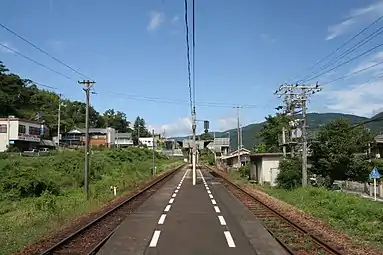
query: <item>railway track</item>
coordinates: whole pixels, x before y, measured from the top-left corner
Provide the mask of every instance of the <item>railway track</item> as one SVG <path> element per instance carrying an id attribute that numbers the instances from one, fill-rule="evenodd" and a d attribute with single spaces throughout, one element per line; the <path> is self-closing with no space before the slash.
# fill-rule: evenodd
<path id="1" fill-rule="evenodd" d="M 289 254 L 298 255 L 314 254 L 317 255 L 341 255 L 345 254 L 344 251 L 338 250 L 319 238 L 296 224 L 249 193 L 219 173 L 208 167 L 207 168 L 211 174 L 222 184 L 240 201 L 259 219 L 260 219 L 263 225 L 268 231 L 286 250 Z"/>
<path id="2" fill-rule="evenodd" d="M 156 179 L 137 193 L 126 199 L 102 215 L 50 247 L 40 254 L 42 255 L 59 254 L 88 254 L 86 255 L 96 254 L 114 232 L 114 231 L 130 213 L 135 210 L 175 174 L 179 170 L 185 166 L 183 165 L 175 169 Z"/>

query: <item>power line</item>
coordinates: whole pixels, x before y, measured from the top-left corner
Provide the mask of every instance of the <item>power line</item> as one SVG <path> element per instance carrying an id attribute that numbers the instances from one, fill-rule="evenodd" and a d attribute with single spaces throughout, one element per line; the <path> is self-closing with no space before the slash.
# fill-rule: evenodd
<path id="1" fill-rule="evenodd" d="M 383 64 L 383 61 L 376 63 L 368 67 L 353 72 L 342 76 L 329 81 L 324 83 L 322 83 L 322 85 L 326 85 L 343 79 L 348 77 L 349 76 L 357 74 L 365 71 L 380 65 Z"/>
<path id="2" fill-rule="evenodd" d="M 14 50 L 7 46 L 1 43 L 0 42 L 0 46 L 1 46 L 15 54 L 16 54 L 38 65 L 46 69 L 63 77 L 70 80 L 74 80 L 73 79 L 66 75 L 47 66 L 25 55 L 19 52 Z"/>
<path id="3" fill-rule="evenodd" d="M 74 72 L 85 78 L 93 80 L 82 73 L 68 65 L 62 61 L 55 57 L 50 54 L 36 45 L 31 42 L 25 38 L 21 36 L 9 28 L 4 25 L 0 23 L 0 26 L 17 37 L 30 45 L 42 53 L 48 56 L 57 62 L 63 65 Z"/>
<path id="4" fill-rule="evenodd" d="M 188 74 L 188 85 L 189 89 L 190 107 L 191 112 L 193 115 L 193 111 L 192 92 L 191 73 L 190 55 L 189 36 L 188 14 L 188 9 L 187 0 L 184 0 L 185 9 L 185 13 L 184 20 L 185 18 L 186 37 L 187 55 Z"/>
<path id="5" fill-rule="evenodd" d="M 357 37 L 363 33 L 375 24 L 380 21 L 383 17 L 383 15 L 382 15 L 371 23 L 366 27 L 361 30 L 355 35 L 349 39 L 341 45 L 336 49 L 327 55 L 310 67 L 306 70 L 309 70 L 315 67 L 331 56 L 333 55 L 348 44 Z M 298 82 L 306 78 L 303 78 L 297 81 Z"/>
<path id="6" fill-rule="evenodd" d="M 177 100 L 172 100 L 163 98 L 155 97 L 141 96 L 129 94 L 121 93 L 109 93 L 104 95 L 117 96 L 122 96 L 130 99 L 146 101 L 158 103 L 177 104 L 175 105 L 184 104 L 188 104 L 188 102 L 187 101 Z M 203 107 L 207 107 L 226 108 L 231 108 L 238 104 L 226 104 L 215 102 L 196 102 L 196 105 Z M 250 109 L 255 108 L 259 108 L 260 106 L 259 105 L 243 104 L 242 103 L 243 108 L 247 108 Z"/>
<path id="7" fill-rule="evenodd" d="M 361 41 L 360 41 L 355 45 L 328 63 L 323 66 L 318 70 L 312 73 L 312 75 L 314 75 L 330 66 L 335 63 L 339 60 L 343 59 L 346 56 L 350 54 L 356 50 L 357 49 L 369 42 L 373 39 L 379 35 L 383 33 L 383 27 L 380 27 L 380 28 L 366 38 Z M 311 76 L 309 76 L 311 75 L 307 76 L 302 80 L 299 82 L 303 82 L 308 81 Z"/>
<path id="8" fill-rule="evenodd" d="M 193 4 L 192 19 L 192 56 L 193 60 L 192 62 L 193 80 L 193 111 L 195 114 L 196 95 L 195 76 L 195 0 L 193 0 Z"/>
<path id="9" fill-rule="evenodd" d="M 383 44 L 380 44 L 368 50 L 363 52 L 355 57 L 344 62 L 332 68 L 317 75 L 305 81 L 310 81 L 315 79 L 334 70 L 339 68 L 340 67 L 353 61 L 354 60 L 359 58 L 373 51 L 382 46 L 383 46 Z"/>

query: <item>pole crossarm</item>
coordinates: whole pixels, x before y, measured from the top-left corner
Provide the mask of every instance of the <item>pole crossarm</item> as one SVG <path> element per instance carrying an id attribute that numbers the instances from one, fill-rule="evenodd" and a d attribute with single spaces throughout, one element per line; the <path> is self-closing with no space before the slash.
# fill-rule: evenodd
<path id="1" fill-rule="evenodd" d="M 307 140 L 307 101 L 308 97 L 316 93 L 321 91 L 322 89 L 318 83 L 314 85 L 298 84 L 288 84 L 280 85 L 278 89 L 273 93 L 281 98 L 284 95 L 284 107 L 277 107 L 278 110 L 283 109 L 286 114 L 290 114 L 293 119 L 294 129 L 296 124 L 298 122 L 301 129 L 302 159 L 302 186 L 305 187 L 308 185 L 307 167 L 307 153 L 308 147 Z M 298 113 L 302 113 L 302 119 L 294 121 L 294 116 Z M 282 137 L 285 144 L 285 131 L 283 126 Z M 291 153 L 294 157 L 294 143 L 291 147 Z M 286 149 L 287 148 L 283 147 L 284 151 L 283 151 L 286 156 Z M 295 109 L 302 109 L 296 113 Z"/>

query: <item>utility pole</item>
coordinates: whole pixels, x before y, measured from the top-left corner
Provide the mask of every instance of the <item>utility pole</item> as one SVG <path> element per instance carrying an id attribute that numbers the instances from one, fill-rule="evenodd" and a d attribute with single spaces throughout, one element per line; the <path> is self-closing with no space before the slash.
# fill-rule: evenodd
<path id="1" fill-rule="evenodd" d="M 241 165 L 240 148 L 241 144 L 241 140 L 240 123 L 240 114 L 239 109 L 243 107 L 240 106 L 235 106 L 237 107 L 232 107 L 237 109 L 237 138 L 238 142 L 237 143 L 237 147 L 238 167 L 239 169 Z"/>
<path id="2" fill-rule="evenodd" d="M 280 96 L 285 95 L 286 105 L 286 112 L 291 113 L 291 115 L 295 115 L 295 108 L 301 108 L 302 114 L 302 120 L 299 121 L 301 122 L 302 140 L 302 186 L 306 188 L 308 184 L 307 163 L 307 134 L 307 96 L 315 94 L 317 92 L 322 91 L 318 83 L 315 85 L 301 85 L 297 84 L 291 85 L 281 85 L 275 93 Z"/>
<path id="3" fill-rule="evenodd" d="M 152 172 L 153 170 L 152 174 L 154 175 L 156 174 L 155 167 L 155 138 L 154 129 L 152 130 L 152 134 L 153 142 L 152 140 L 153 147 L 152 162 Z"/>
<path id="4" fill-rule="evenodd" d="M 285 159 L 287 155 L 286 148 L 286 128 L 284 127 L 282 127 L 282 137 L 283 151 L 283 155 Z"/>
<path id="5" fill-rule="evenodd" d="M 193 136 L 192 153 L 192 167 L 193 181 L 193 185 L 197 184 L 196 183 L 196 169 L 197 159 L 196 155 L 197 151 L 196 144 L 196 118 L 195 107 L 193 107 L 192 118 L 192 128 Z"/>
<path id="6" fill-rule="evenodd" d="M 86 87 L 82 90 L 84 90 L 86 94 L 86 110 L 85 131 L 85 158 L 84 179 L 84 185 L 85 197 L 87 201 L 89 197 L 89 184 L 88 180 L 89 164 L 89 108 L 90 94 L 90 90 L 95 83 L 94 81 L 84 80 L 82 81 L 78 81 L 79 84 L 82 84 Z"/>
<path id="7" fill-rule="evenodd" d="M 119 148 L 119 132 L 120 131 L 116 130 L 117 137 L 116 142 L 117 140 L 116 144 L 117 146 L 115 147 Z"/>
<path id="8" fill-rule="evenodd" d="M 58 113 L 58 124 L 57 133 L 58 149 L 60 149 L 60 134 L 61 118 L 61 98 L 62 94 L 58 94 L 59 98 Z"/>

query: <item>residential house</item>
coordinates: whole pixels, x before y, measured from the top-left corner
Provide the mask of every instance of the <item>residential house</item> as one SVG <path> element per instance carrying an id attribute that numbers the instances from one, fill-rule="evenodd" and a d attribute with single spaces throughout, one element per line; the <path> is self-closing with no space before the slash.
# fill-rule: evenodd
<path id="1" fill-rule="evenodd" d="M 126 147 L 133 146 L 133 142 L 132 135 L 131 133 L 118 133 L 117 131 L 115 138 L 115 143 L 114 141 L 115 146 L 120 148 L 121 147 Z"/>
<path id="2" fill-rule="evenodd" d="M 110 128 L 89 128 L 89 147 L 101 147 L 110 148 L 115 145 L 116 129 L 108 127 Z M 81 147 L 85 146 L 85 128 L 77 128 L 72 130 L 61 135 L 60 142 L 60 146 L 67 147 Z"/>
<path id="3" fill-rule="evenodd" d="M 139 139 L 139 143 L 143 145 L 147 146 L 147 148 L 151 149 L 155 148 L 157 143 L 156 144 L 156 139 L 155 139 L 152 137 L 140 137 Z"/>
<path id="4" fill-rule="evenodd" d="M 14 116 L 10 116 L 7 118 L 0 118 L 0 152 L 6 151 L 10 147 L 12 146 L 17 148 L 21 151 L 29 150 L 40 146 L 41 141 L 46 141 L 42 139 L 49 137 L 49 131 L 47 127 L 35 121 L 17 118 Z"/>
<path id="5" fill-rule="evenodd" d="M 239 149 L 241 150 L 237 150 L 232 152 L 225 156 L 218 157 L 217 160 L 221 166 L 225 166 L 231 168 L 229 167 L 239 168 L 240 166 L 244 166 L 246 163 L 250 161 L 250 156 L 249 158 L 250 152 L 251 151 L 244 148 Z M 238 161 L 238 154 L 239 156 L 240 161 Z"/>

